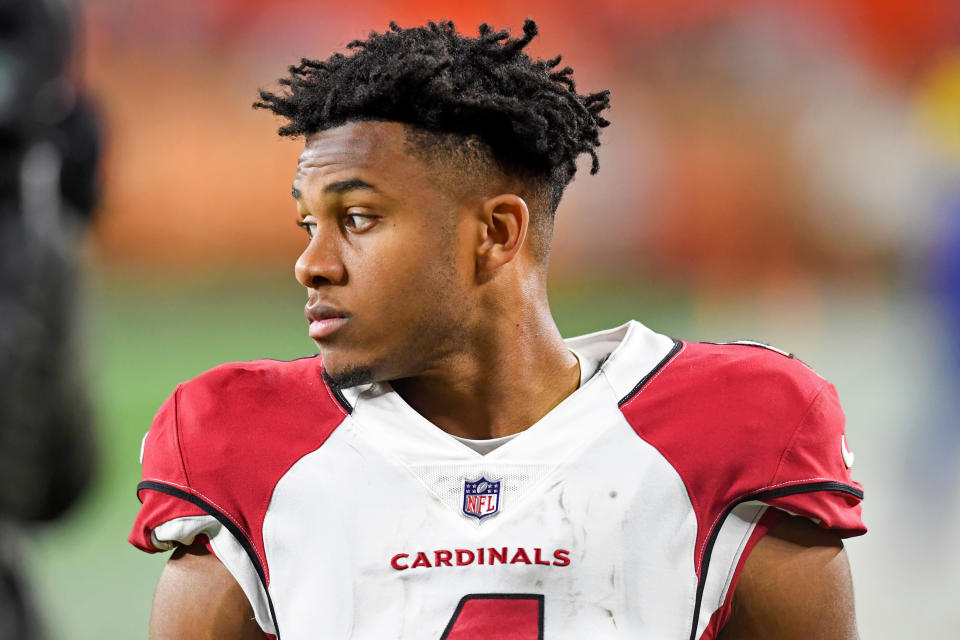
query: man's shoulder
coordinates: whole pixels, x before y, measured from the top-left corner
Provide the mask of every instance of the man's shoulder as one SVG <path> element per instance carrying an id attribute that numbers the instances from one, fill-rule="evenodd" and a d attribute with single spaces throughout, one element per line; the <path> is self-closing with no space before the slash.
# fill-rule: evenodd
<path id="1" fill-rule="evenodd" d="M 195 415 L 209 415 L 215 424 L 230 416 L 243 417 L 280 412 L 286 414 L 306 411 L 315 415 L 318 408 L 331 407 L 336 413 L 344 410 L 336 390 L 324 380 L 322 359 L 317 355 L 288 361 L 269 359 L 226 363 L 213 368 L 179 385 L 173 394 L 181 410 L 186 407 Z"/>
<path id="2" fill-rule="evenodd" d="M 835 388 L 800 360 L 778 349 L 752 342 L 720 344 L 677 341 L 677 346 L 630 399 L 621 403 L 621 409 L 636 434 L 660 453 L 683 480 L 702 523 L 714 522 L 734 505 L 747 500 L 757 500 L 815 520 L 848 536 L 864 532 L 858 509 L 863 490 L 850 476 L 852 460 L 846 445 L 845 420 Z M 709 526 L 697 534 L 708 535 Z"/>
<path id="3" fill-rule="evenodd" d="M 805 363 L 789 352 L 760 342 L 745 340 L 728 342 L 685 342 L 675 366 L 679 375 L 676 381 L 689 386 L 692 392 L 707 392 L 718 396 L 747 397 L 751 396 L 762 398 L 766 407 L 801 404 L 812 399 L 828 382 Z"/>
<path id="4" fill-rule="evenodd" d="M 792 354 L 758 342 L 744 341 L 724 343 L 677 341 L 674 351 L 660 364 L 660 368 L 637 393 L 623 404 L 624 411 L 635 401 L 642 403 L 645 411 L 662 409 L 671 417 L 665 429 L 696 436 L 704 442 L 721 437 L 727 441 L 779 443 L 783 445 L 822 395 L 835 397 L 835 390 L 829 382 Z"/>
<path id="5" fill-rule="evenodd" d="M 739 487 L 745 478 L 751 481 L 740 488 L 747 491 L 769 487 L 780 481 L 791 482 L 814 477 L 846 476 L 841 443 L 846 423 L 834 387 L 805 364 L 786 352 L 756 342 L 716 343 L 677 341 L 676 348 L 630 397 L 621 402 L 621 409 L 638 435 L 666 455 L 684 477 L 703 476 L 705 481 L 723 476 Z M 814 468 L 814 457 L 829 467 L 830 474 Z"/>
<path id="6" fill-rule="evenodd" d="M 230 362 L 216 366 L 182 383 L 179 388 L 195 391 L 202 390 L 222 394 L 268 393 L 287 392 L 301 386 L 311 386 L 318 383 L 322 384 L 322 360 L 319 355 L 315 355 L 291 360 L 263 359 L 250 361 Z"/>
<path id="7" fill-rule="evenodd" d="M 673 410 L 717 402 L 762 411 L 793 408 L 807 401 L 828 383 L 807 365 L 790 353 L 758 341 L 740 340 L 729 342 L 697 342 L 672 338 L 654 331 L 634 321 L 620 327 L 568 340 L 568 344 L 579 352 L 591 349 L 605 352 L 599 359 L 623 410 L 654 394 L 676 403 Z M 763 401 L 757 407 L 750 397 Z"/>
<path id="8" fill-rule="evenodd" d="M 725 406 L 724 416 L 735 415 L 737 407 L 757 413 L 782 410 L 796 410 L 809 401 L 829 383 L 805 363 L 787 351 L 754 340 L 739 340 L 727 342 L 698 342 L 674 339 L 670 349 L 662 343 L 658 348 L 659 361 L 652 365 L 643 352 L 636 350 L 641 357 L 630 359 L 643 361 L 629 364 L 636 382 L 620 400 L 621 407 L 626 409 L 632 404 L 652 395 L 675 402 L 677 408 L 685 406 L 692 408 L 717 403 Z M 663 337 L 648 331 L 652 336 Z"/>
<path id="9" fill-rule="evenodd" d="M 179 467 L 186 480 L 193 484 L 201 478 L 215 480 L 222 477 L 226 468 L 259 468 L 281 464 L 287 459 L 294 459 L 319 446 L 342 421 L 348 411 L 338 402 L 336 392 L 324 381 L 320 357 L 289 361 L 261 360 L 220 365 L 178 386 L 159 410 L 144 441 L 143 460 L 145 470 Z"/>
<path id="10" fill-rule="evenodd" d="M 143 442 L 141 454 L 143 473 L 137 492 L 143 504 L 130 539 L 139 548 L 150 551 L 166 548 L 172 540 L 189 545 L 208 515 L 227 527 L 236 538 L 252 546 L 262 556 L 262 538 L 260 530 L 274 488 L 297 460 L 320 448 L 343 421 L 348 411 L 336 401 L 336 394 L 323 379 L 320 357 L 290 361 L 262 360 L 221 365 L 179 385 L 161 406 Z M 156 528 L 166 526 L 158 535 Z"/>

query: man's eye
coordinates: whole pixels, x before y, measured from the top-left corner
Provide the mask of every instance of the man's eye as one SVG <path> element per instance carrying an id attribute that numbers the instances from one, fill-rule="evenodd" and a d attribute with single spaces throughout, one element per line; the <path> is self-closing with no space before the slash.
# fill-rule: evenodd
<path id="1" fill-rule="evenodd" d="M 362 214 L 347 214 L 345 218 L 345 226 L 352 231 L 357 232 L 365 231 L 374 225 L 376 221 L 376 217 Z"/>
<path id="2" fill-rule="evenodd" d="M 314 237 L 317 225 L 314 223 L 304 221 L 300 221 L 296 224 L 301 227 L 305 229 L 308 235 L 311 239 Z"/>

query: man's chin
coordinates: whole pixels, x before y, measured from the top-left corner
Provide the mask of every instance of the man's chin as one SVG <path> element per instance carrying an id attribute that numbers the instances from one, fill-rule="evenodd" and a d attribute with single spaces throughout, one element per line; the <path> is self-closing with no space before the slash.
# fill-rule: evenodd
<path id="1" fill-rule="evenodd" d="M 368 366 L 360 365 L 341 367 L 328 367 L 325 362 L 324 370 L 322 374 L 328 384 L 334 387 L 341 388 L 347 388 L 374 382 L 374 373 L 372 368 Z"/>

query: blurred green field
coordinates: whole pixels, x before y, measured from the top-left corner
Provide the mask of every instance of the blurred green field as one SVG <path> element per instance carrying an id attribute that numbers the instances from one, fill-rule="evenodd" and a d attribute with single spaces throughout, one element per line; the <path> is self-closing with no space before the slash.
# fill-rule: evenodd
<path id="1" fill-rule="evenodd" d="M 293 278 L 273 279 L 247 274 L 192 276 L 186 282 L 101 274 L 92 275 L 86 306 L 87 345 L 102 461 L 95 487 L 68 518 L 33 535 L 29 560 L 36 592 L 53 637 L 77 640 L 145 637 L 153 590 L 165 556 L 143 554 L 125 542 L 139 505 L 134 492 L 140 473 L 138 458 L 140 443 L 155 411 L 177 384 L 223 362 L 271 357 L 285 360 L 314 353 L 302 314 L 304 294 Z M 681 295 L 595 284 L 566 287 L 553 292 L 554 313 L 565 336 L 613 326 L 634 317 L 643 318 L 649 325 L 679 331 L 682 319 L 691 316 Z"/>

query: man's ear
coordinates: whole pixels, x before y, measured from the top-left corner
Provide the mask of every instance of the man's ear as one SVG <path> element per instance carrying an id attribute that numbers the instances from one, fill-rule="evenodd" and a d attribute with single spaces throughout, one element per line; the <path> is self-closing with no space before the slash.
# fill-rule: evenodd
<path id="1" fill-rule="evenodd" d="M 481 212 L 480 242 L 477 248 L 477 268 L 479 274 L 491 274 L 497 269 L 513 260 L 524 243 L 529 226 L 530 213 L 526 203 L 522 198 L 514 194 L 502 194 L 484 201 Z"/>

